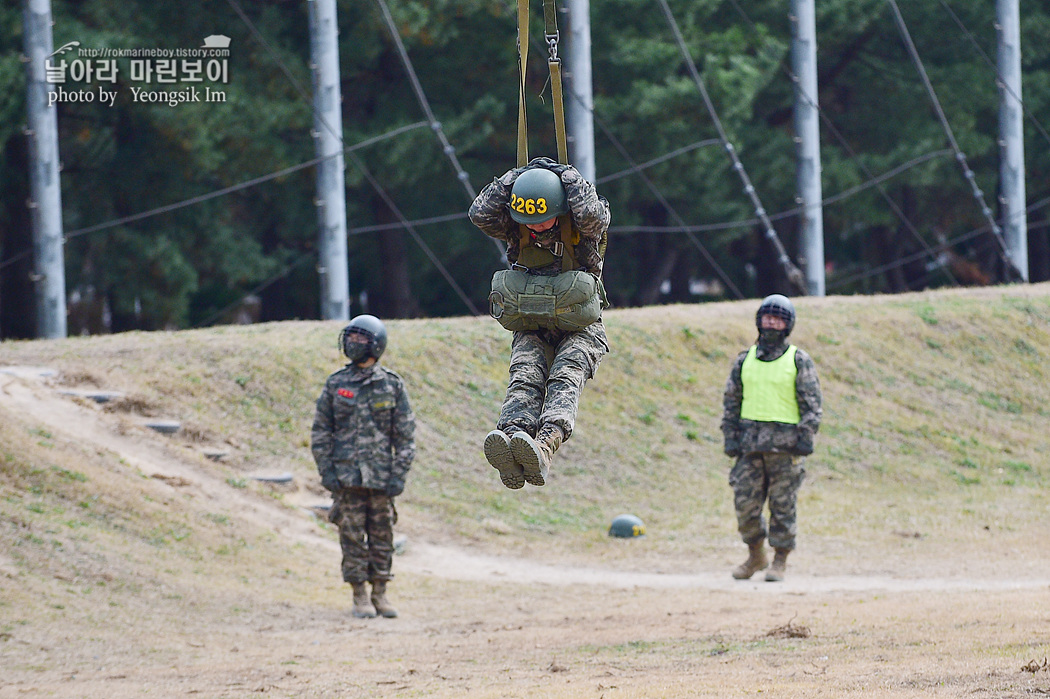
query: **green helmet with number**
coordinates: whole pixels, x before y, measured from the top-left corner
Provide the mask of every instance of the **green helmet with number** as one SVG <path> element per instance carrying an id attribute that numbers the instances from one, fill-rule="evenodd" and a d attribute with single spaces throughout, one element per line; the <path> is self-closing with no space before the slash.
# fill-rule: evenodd
<path id="1" fill-rule="evenodd" d="M 516 179 L 511 190 L 510 213 L 512 220 L 522 224 L 534 224 L 543 222 L 568 212 L 567 200 L 560 176 L 552 171 L 542 167 L 535 167 L 522 172 Z"/>
<path id="2" fill-rule="evenodd" d="M 608 532 L 609 536 L 620 538 L 634 538 L 644 536 L 646 532 L 644 524 L 641 519 L 636 516 L 629 514 L 621 514 L 614 518 Z"/>

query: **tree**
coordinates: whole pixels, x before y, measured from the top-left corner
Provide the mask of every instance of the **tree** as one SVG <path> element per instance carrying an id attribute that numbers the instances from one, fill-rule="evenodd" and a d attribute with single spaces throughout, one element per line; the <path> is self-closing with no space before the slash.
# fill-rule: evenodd
<path id="1" fill-rule="evenodd" d="M 225 102 L 168 104 L 136 102 L 131 88 L 174 89 L 133 79 L 123 57 L 115 106 L 66 102 L 59 104 L 68 285 L 74 295 L 105 300 L 113 317 L 111 329 L 186 327 L 219 321 L 249 293 L 260 295 L 263 320 L 318 316 L 313 172 L 307 167 L 216 197 L 214 193 L 312 160 L 308 21 L 301 4 L 268 0 L 242 5 L 204 5 L 191 12 L 172 0 L 131 7 L 112 0 L 54 0 L 55 45 L 75 40 L 89 48 L 189 48 L 215 33 L 231 37 L 228 81 L 206 85 L 222 92 Z M 715 130 L 665 18 L 653 0 L 591 0 L 598 190 L 610 200 L 613 216 L 605 284 L 617 306 L 692 300 L 692 284 L 714 279 L 731 295 L 783 290 L 780 273 L 724 149 L 712 141 Z M 863 293 L 999 278 L 996 244 L 945 137 L 884 0 L 829 0 L 817 4 L 825 225 L 829 293 Z M 388 317 L 455 315 L 486 306 L 490 274 L 502 264 L 498 248 L 468 223 L 465 213 L 471 197 L 429 123 L 388 138 L 383 135 L 428 119 L 377 0 L 339 3 L 347 196 L 352 313 L 368 309 Z M 766 0 L 670 0 L 670 8 L 728 135 L 790 254 L 798 247 L 789 62 L 790 27 L 783 3 Z M 403 0 L 387 4 L 424 96 L 474 191 L 514 164 L 518 90 L 515 16 L 511 3 L 482 0 Z M 947 0 L 901 8 L 938 98 L 989 203 L 995 200 L 998 158 L 995 71 L 982 54 L 994 56 L 994 6 L 981 0 Z M 25 335 L 28 248 L 24 204 L 24 70 L 14 52 L 0 54 L 0 334 Z M 1047 128 L 1050 50 L 1041 39 L 1050 28 L 1050 10 L 1034 0 L 1021 0 L 1029 202 L 1046 200 L 1050 171 Z M 538 38 L 530 55 L 528 95 L 531 154 L 554 154 L 545 47 Z M 1033 210 L 1029 247 L 1033 282 L 1050 276 L 1045 206 Z M 0 41 L 20 45 L 20 13 L 8 6 L 0 10 Z M 136 215 L 189 200 L 195 203 L 140 219 Z M 657 159 L 643 174 L 625 170 Z M 980 273 L 960 275 L 964 262 Z M 693 226 L 694 239 L 675 229 Z"/>

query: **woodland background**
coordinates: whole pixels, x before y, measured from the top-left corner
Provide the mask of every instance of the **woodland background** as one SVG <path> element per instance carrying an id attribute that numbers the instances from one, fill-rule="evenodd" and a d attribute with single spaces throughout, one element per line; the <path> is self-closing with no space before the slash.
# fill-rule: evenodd
<path id="1" fill-rule="evenodd" d="M 171 105 L 134 103 L 124 84 L 115 105 L 62 104 L 58 110 L 71 333 L 197 327 L 241 318 L 261 321 L 318 318 L 316 185 L 311 167 L 196 204 L 93 231 L 92 227 L 243 183 L 313 159 L 308 4 L 300 0 L 231 0 L 193 5 L 171 0 L 131 3 L 114 0 L 52 0 L 55 48 L 75 39 L 85 47 L 199 47 L 205 35 L 231 36 L 227 102 Z M 611 298 L 617 307 L 735 298 L 722 275 L 746 298 L 787 289 L 784 279 L 754 222 L 752 210 L 717 135 L 660 7 L 654 0 L 591 0 L 597 182 L 614 211 L 605 275 Z M 884 0 L 822 0 L 817 5 L 826 266 L 828 294 L 875 293 L 1004 281 L 996 246 Z M 346 158 L 351 314 L 368 311 L 384 317 L 455 316 L 471 312 L 445 279 L 449 276 L 483 310 L 492 271 L 501 265 L 499 251 L 465 219 L 470 198 L 431 128 L 425 125 L 385 139 L 384 134 L 426 119 L 377 2 L 339 2 L 344 142 L 348 147 L 378 138 Z M 798 252 L 788 3 L 763 0 L 670 0 L 669 4 L 731 140 L 793 259 Z M 424 93 L 474 191 L 513 165 L 517 102 L 514 5 L 510 0 L 390 0 L 388 6 Z M 902 3 L 902 12 L 942 106 L 987 201 L 995 208 L 998 174 L 995 7 L 987 0 Z M 0 17 L 0 338 L 33 336 L 32 295 L 21 2 L 4 1 Z M 1050 238 L 1047 223 L 1050 103 L 1050 5 L 1021 0 L 1030 281 L 1050 280 Z M 533 156 L 554 151 L 545 50 L 535 44 L 530 54 L 530 130 Z M 534 35 L 543 33 L 537 2 Z M 695 230 L 684 234 L 674 213 Z"/>

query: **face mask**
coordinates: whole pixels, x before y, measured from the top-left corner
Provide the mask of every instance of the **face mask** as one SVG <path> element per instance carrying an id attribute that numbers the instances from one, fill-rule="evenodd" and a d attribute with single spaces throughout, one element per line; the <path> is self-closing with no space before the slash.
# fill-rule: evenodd
<path id="1" fill-rule="evenodd" d="M 761 329 L 759 333 L 759 344 L 766 347 L 774 347 L 778 345 L 783 341 L 785 331 L 773 329 Z"/>
<path id="2" fill-rule="evenodd" d="M 344 351 L 347 357 L 351 362 L 356 363 L 362 361 L 367 355 L 370 343 L 366 342 L 352 342 L 348 340 L 344 346 Z"/>

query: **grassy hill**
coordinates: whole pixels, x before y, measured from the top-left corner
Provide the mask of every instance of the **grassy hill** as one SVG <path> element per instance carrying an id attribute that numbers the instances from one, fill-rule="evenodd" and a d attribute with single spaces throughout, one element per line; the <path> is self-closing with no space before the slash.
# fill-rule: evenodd
<path id="1" fill-rule="evenodd" d="M 753 301 L 608 311 L 606 321 L 612 351 L 585 390 L 575 434 L 559 453 L 548 487 L 507 491 L 481 453 L 482 438 L 495 422 L 505 388 L 510 335 L 488 318 L 390 321 L 390 346 L 382 361 L 405 377 L 418 422 L 418 456 L 399 506 L 399 529 L 410 536 L 495 553 L 640 570 L 691 571 L 699 562 L 728 569 L 744 549 L 737 539 L 719 426 L 723 385 L 734 358 L 755 337 Z M 893 564 L 942 565 L 965 573 L 968 553 L 1010 557 L 1022 574 L 1035 532 L 1050 528 L 1046 485 L 1050 461 L 1050 284 L 873 297 L 800 298 L 794 341 L 815 357 L 826 398 L 824 419 L 800 502 L 800 551 L 811 574 L 831 574 L 847 561 L 853 570 L 878 571 Z M 293 543 L 205 493 L 166 488 L 120 455 L 12 410 L 0 400 L 0 639 L 31 629 L 44 636 L 72 629 L 89 644 L 106 645 L 122 624 L 161 616 L 177 630 L 187 603 L 198 613 L 257 615 L 273 604 L 335 604 L 338 587 L 336 554 Z M 125 396 L 105 409 L 123 432 L 139 441 L 165 443 L 173 456 L 214 472 L 221 489 L 281 504 L 297 515 L 304 500 L 324 500 L 308 449 L 314 401 L 327 375 L 342 365 L 336 345 L 339 322 L 286 322 L 167 333 L 144 333 L 0 344 L 0 365 L 35 365 L 57 369 L 54 388 L 121 390 Z M 605 536 L 610 519 L 623 511 L 644 519 L 650 535 L 626 557 L 624 543 Z M 142 416 L 179 419 L 184 428 L 169 438 L 140 427 Z M 291 471 L 297 491 L 250 480 L 254 472 Z M 221 446 L 229 455 L 216 463 L 199 455 L 203 446 Z M 417 592 L 432 583 L 414 580 Z"/>

